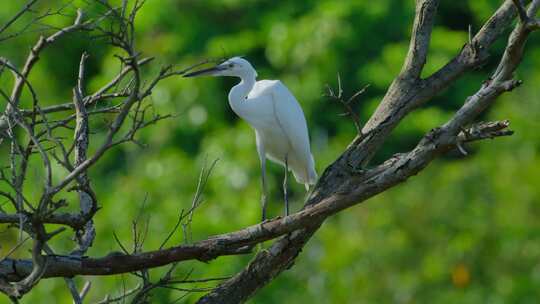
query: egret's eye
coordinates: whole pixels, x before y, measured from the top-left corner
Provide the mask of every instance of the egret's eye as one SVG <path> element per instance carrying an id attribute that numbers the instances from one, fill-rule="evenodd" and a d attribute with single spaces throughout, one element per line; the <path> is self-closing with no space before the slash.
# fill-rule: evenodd
<path id="1" fill-rule="evenodd" d="M 232 64 L 229 64 L 230 69 L 231 68 L 234 67 L 234 64 L 230 63 Z"/>

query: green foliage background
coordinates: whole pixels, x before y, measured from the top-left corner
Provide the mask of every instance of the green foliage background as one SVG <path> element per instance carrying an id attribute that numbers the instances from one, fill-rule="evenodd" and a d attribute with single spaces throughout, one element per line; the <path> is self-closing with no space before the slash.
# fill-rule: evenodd
<path id="1" fill-rule="evenodd" d="M 540 121 L 540 91 L 540 37 L 534 33 L 517 76 L 525 81 L 524 87 L 504 96 L 482 119 L 510 119 L 515 136 L 466 146 L 471 155 L 464 157 L 454 153 L 438 160 L 408 182 L 328 220 L 303 251 L 295 266 L 258 293 L 251 303 L 536 303 L 540 298 Z M 160 64 L 174 63 L 183 68 L 207 57 L 245 55 L 255 66 L 261 79 L 280 79 L 294 92 L 304 109 L 309 126 L 313 152 L 319 173 L 339 155 L 356 133 L 352 123 L 341 115 L 341 107 L 323 97 L 325 84 L 335 85 L 339 72 L 347 95 L 367 84 L 372 84 L 357 107 L 363 122 L 371 115 L 394 76 L 398 73 L 407 48 L 414 11 L 414 1 L 382 0 L 377 1 L 335 0 L 302 1 L 234 0 L 148 0 L 137 19 L 138 45 L 144 56 L 155 56 Z M 131 239 L 131 223 L 140 212 L 150 227 L 145 249 L 156 249 L 173 226 L 181 209 L 188 209 L 202 165 L 220 158 L 206 189 L 204 203 L 194 216 L 193 240 L 238 229 L 259 221 L 259 170 L 253 131 L 233 114 L 227 103 L 227 92 L 236 79 L 184 79 L 177 77 L 163 82 L 154 92 L 152 100 L 159 114 L 175 113 L 179 116 L 151 127 L 139 135 L 146 148 L 125 145 L 113 150 L 90 173 L 102 207 L 95 219 L 98 236 L 88 255 L 99 256 L 118 248 L 112 236 L 114 230 L 128 247 Z M 90 52 L 89 90 L 97 88 L 118 70 L 115 51 L 99 40 L 89 40 L 87 33 L 68 36 L 43 53 L 30 78 L 45 105 L 69 101 L 80 56 L 83 50 Z M 501 40 L 485 68 L 469 74 L 403 121 L 387 142 L 375 161 L 412 148 L 424 132 L 444 122 L 492 71 L 505 43 Z M 480 0 L 476 1 L 441 1 L 425 74 L 433 72 L 457 53 L 467 40 L 469 23 L 475 32 L 502 1 Z M 220 258 L 208 264 L 190 262 L 179 265 L 178 274 L 199 278 L 233 275 L 250 260 L 250 256 Z M 78 283 L 91 280 L 90 303 L 135 285 L 133 275 L 77 278 Z M 21 303 L 71 303 L 63 279 L 44 280 Z M 29 33 L 0 45 L 0 54 L 21 66 L 37 34 Z M 271 216 L 282 214 L 280 186 L 282 169 L 270 164 Z M 184 293 L 164 288 L 154 293 L 154 303 L 170 303 Z M 23 1 L 4 1 L 0 13 L 0 25 L 17 11 Z M 2 227 L 0 256 L 6 253 L 17 234 Z M 59 252 L 71 249 L 69 232 L 54 239 L 52 246 Z M 304 193 L 301 185 L 292 184 L 294 210 L 300 208 Z M 39 171 L 26 182 L 29 194 L 39 191 Z M 65 17 L 50 17 L 48 21 L 62 26 L 72 20 Z M 57 7 L 61 1 L 43 1 L 39 10 Z M 12 81 L 6 72 L 0 77 L 0 85 L 6 89 Z M 95 5 L 75 0 L 90 13 L 99 10 Z M 103 133 L 103 122 L 92 121 L 92 130 Z M 182 235 L 177 233 L 168 245 L 183 243 Z M 191 294 L 182 301 L 192 303 L 200 294 Z M 29 256 L 25 248 L 18 251 L 19 258 Z M 158 279 L 163 270 L 152 270 L 153 278 Z M 94 144 L 98 144 L 101 135 L 96 135 Z M 4 143 L 2 156 L 8 151 Z"/>

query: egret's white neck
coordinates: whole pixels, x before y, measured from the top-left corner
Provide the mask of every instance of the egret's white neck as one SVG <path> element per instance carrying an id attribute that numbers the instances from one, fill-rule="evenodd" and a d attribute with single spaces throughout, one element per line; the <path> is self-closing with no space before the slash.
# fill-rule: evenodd
<path id="1" fill-rule="evenodd" d="M 237 114 L 241 116 L 240 112 L 243 104 L 246 100 L 249 93 L 253 88 L 255 84 L 256 80 L 256 75 L 255 71 L 250 71 L 237 76 L 241 79 L 240 82 L 231 89 L 228 96 L 230 106 Z"/>

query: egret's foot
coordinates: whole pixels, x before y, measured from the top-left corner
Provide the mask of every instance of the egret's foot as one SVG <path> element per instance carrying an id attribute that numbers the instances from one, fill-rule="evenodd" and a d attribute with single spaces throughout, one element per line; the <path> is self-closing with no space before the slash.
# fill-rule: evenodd
<path id="1" fill-rule="evenodd" d="M 363 175 L 366 171 L 366 170 L 359 166 L 355 166 L 355 165 L 348 161 L 346 163 L 347 167 L 346 168 L 348 173 L 352 174 L 353 175 Z"/>

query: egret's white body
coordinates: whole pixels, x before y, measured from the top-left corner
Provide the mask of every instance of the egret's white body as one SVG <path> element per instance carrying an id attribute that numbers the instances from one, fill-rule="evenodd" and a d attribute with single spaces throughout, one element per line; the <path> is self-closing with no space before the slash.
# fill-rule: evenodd
<path id="1" fill-rule="evenodd" d="M 302 109 L 296 100 L 283 83 L 278 80 L 263 80 L 255 82 L 254 76 L 251 80 L 242 79 L 240 83 L 232 88 L 229 94 L 229 103 L 235 113 L 250 124 L 255 129 L 257 148 L 262 162 L 265 157 L 280 164 L 285 166 L 285 157 L 287 157 L 288 166 L 299 183 L 308 184 L 314 184 L 317 178 L 314 166 L 314 162 L 311 152 L 306 121 Z"/>
<path id="2" fill-rule="evenodd" d="M 310 144 L 306 120 L 303 112 L 297 100 L 282 82 L 278 80 L 264 80 L 256 81 L 257 73 L 248 61 L 239 57 L 233 57 L 215 67 L 187 74 L 186 77 L 201 75 L 222 76 L 232 76 L 240 78 L 240 82 L 231 89 L 228 96 L 230 106 L 235 113 L 250 124 L 255 131 L 257 148 L 261 163 L 263 186 L 263 218 L 266 198 L 266 158 L 285 166 L 288 170 L 292 171 L 297 181 L 304 184 L 308 187 L 316 182 L 317 176 L 314 166 L 314 160 L 310 150 Z M 286 193 L 286 179 L 283 189 Z"/>

